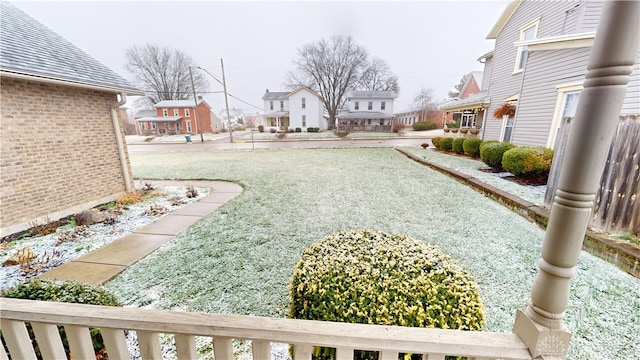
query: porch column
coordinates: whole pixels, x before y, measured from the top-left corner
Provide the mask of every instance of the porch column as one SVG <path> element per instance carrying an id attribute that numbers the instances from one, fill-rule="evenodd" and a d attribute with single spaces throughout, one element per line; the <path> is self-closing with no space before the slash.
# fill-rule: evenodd
<path id="1" fill-rule="evenodd" d="M 538 262 L 539 270 L 532 287 L 529 305 L 517 312 L 514 331 L 528 346 L 534 358 L 565 358 L 571 335 L 563 320 L 568 301 L 571 277 L 575 274 L 575 266 L 580 255 L 582 243 L 589 220 L 607 154 L 618 120 L 633 64 L 637 61 L 640 38 L 640 1 L 606 1 L 593 46 L 585 81 L 567 143 L 565 160 L 561 168 L 558 188 L 556 192 L 542 248 L 542 257 Z"/>

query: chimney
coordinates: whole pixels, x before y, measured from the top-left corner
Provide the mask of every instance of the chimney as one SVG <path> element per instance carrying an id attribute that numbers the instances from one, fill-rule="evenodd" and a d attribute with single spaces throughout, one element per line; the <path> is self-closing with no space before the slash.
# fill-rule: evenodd
<path id="1" fill-rule="evenodd" d="M 199 95 L 197 96 L 198 100 L 202 100 L 203 99 L 202 96 Z"/>
<path id="2" fill-rule="evenodd" d="M 269 89 L 267 87 L 266 92 L 267 93 L 269 93 Z"/>

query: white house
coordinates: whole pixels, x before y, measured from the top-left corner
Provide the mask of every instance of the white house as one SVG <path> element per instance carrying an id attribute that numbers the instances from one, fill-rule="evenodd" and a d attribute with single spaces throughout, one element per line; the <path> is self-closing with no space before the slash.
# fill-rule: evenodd
<path id="1" fill-rule="evenodd" d="M 386 130 L 391 130 L 393 114 L 393 103 L 395 98 L 397 98 L 397 94 L 392 91 L 352 91 L 347 96 L 346 108 L 340 111 L 337 116 L 338 129 L 345 130 L 371 130 L 375 131 Z"/>
<path id="2" fill-rule="evenodd" d="M 290 92 L 271 92 L 267 89 L 263 97 L 264 105 L 265 122 L 267 127 L 278 128 L 284 130 L 291 128 L 298 128 L 305 130 L 310 127 L 314 127 L 322 129 L 327 128 L 323 115 L 323 106 L 321 98 L 316 92 L 304 86 L 300 86 Z"/>
<path id="3" fill-rule="evenodd" d="M 223 126 L 225 127 L 229 124 L 228 119 L 229 117 L 230 119 L 231 126 L 233 126 L 243 122 L 244 118 L 244 112 L 242 109 L 238 109 L 234 107 L 229 109 L 229 116 L 227 116 L 227 108 L 222 108 L 219 113 L 218 118 L 221 119 Z"/>

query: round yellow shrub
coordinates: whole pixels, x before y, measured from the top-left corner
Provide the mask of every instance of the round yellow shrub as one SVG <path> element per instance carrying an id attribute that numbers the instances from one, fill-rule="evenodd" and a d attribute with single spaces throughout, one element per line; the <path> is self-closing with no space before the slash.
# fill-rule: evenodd
<path id="1" fill-rule="evenodd" d="M 469 330 L 482 330 L 484 319 L 484 310 L 475 281 L 470 274 L 435 246 L 422 243 L 407 236 L 367 230 L 337 232 L 313 244 L 303 251 L 301 260 L 297 263 L 289 288 L 291 299 L 288 317 L 302 319 L 403 326 Z"/>

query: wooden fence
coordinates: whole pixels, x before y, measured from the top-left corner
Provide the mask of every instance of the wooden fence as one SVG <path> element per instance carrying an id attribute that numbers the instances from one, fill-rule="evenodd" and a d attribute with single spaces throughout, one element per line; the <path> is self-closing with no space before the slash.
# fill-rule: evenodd
<path id="1" fill-rule="evenodd" d="M 615 135 L 610 147 L 604 170 L 601 176 L 601 185 L 596 200 L 591 225 L 596 228 L 608 232 L 625 233 L 640 237 L 640 120 L 636 116 L 627 116 L 621 118 Z M 563 123 L 558 135 L 558 144 L 547 186 L 545 197 L 545 205 L 550 208 L 558 183 L 558 173 L 564 157 L 564 148 L 570 128 L 572 122 L 568 121 Z"/>

